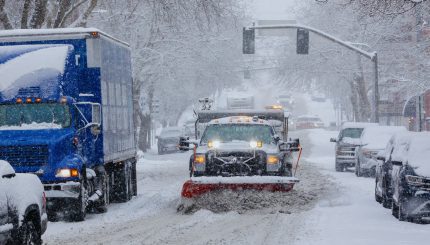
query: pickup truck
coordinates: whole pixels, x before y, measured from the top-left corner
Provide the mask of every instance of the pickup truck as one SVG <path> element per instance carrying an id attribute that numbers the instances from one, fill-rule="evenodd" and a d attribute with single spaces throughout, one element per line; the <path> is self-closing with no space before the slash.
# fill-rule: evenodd
<path id="1" fill-rule="evenodd" d="M 14 170 L 8 162 L 0 160 L 0 244 L 10 243 L 13 244 L 42 244 L 41 235 L 46 231 L 47 225 L 46 202 L 45 194 L 43 190 L 43 186 L 39 179 L 34 174 L 16 174 Z"/>
<path id="2" fill-rule="evenodd" d="M 105 212 L 110 201 L 126 201 L 136 194 L 136 154 L 133 115 L 131 62 L 130 49 L 127 44 L 99 30 L 91 28 L 73 28 L 75 29 L 9 30 L 0 32 L 0 75 L 2 79 L 0 86 L 0 160 L 7 160 L 18 173 L 33 173 L 38 175 L 43 184 L 47 199 L 47 208 L 49 220 L 54 220 L 60 215 L 74 221 L 84 220 L 88 209 Z"/>

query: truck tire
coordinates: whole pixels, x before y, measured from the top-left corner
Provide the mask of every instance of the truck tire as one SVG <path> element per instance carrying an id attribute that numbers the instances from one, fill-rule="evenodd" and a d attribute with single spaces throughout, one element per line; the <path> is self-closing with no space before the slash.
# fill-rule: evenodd
<path id="1" fill-rule="evenodd" d="M 120 181 L 118 183 L 119 185 L 117 196 L 119 202 L 126 202 L 130 200 L 132 196 L 133 193 L 132 188 L 133 184 L 132 183 L 132 177 L 131 164 L 130 162 L 126 162 L 119 168 L 121 168 L 119 172 L 119 177 L 118 175 Z"/>
<path id="2" fill-rule="evenodd" d="M 84 184 L 85 180 L 81 185 L 80 195 L 79 195 L 78 199 L 74 201 L 72 205 L 72 209 L 69 211 L 69 215 L 68 216 L 70 221 L 78 222 L 83 221 L 84 221 L 86 216 L 88 203 L 88 193 L 86 188 L 86 184 Z"/>
<path id="3" fill-rule="evenodd" d="M 10 244 L 32 244 L 41 245 L 42 243 L 41 235 L 40 231 L 35 223 L 36 222 L 34 218 L 28 217 L 26 217 L 23 222 L 18 232 L 18 237 L 14 238 L 14 242 Z"/>

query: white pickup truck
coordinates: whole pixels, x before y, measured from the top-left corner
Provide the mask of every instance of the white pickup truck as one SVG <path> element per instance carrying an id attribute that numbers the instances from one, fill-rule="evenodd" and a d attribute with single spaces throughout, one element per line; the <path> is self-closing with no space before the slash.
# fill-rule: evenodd
<path id="1" fill-rule="evenodd" d="M 0 160 L 0 244 L 42 244 L 41 236 L 46 230 L 47 226 L 46 199 L 42 183 L 36 175 L 30 174 L 16 174 L 14 170 L 8 162 Z"/>

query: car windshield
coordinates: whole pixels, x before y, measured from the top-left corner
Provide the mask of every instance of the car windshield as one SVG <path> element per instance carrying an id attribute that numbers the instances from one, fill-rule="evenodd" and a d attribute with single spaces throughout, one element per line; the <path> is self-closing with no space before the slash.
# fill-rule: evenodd
<path id="1" fill-rule="evenodd" d="M 340 141 L 341 140 L 346 137 L 349 138 L 353 138 L 355 139 L 360 138 L 363 131 L 363 128 L 347 128 L 342 130 L 339 139 L 340 137 Z"/>
<path id="2" fill-rule="evenodd" d="M 218 140 L 222 142 L 243 141 L 248 142 L 254 140 L 261 141 L 265 144 L 269 144 L 273 142 L 273 130 L 270 126 L 266 125 L 257 125 L 235 124 L 216 124 L 207 126 L 202 138 L 202 143 L 206 143 L 211 140 Z"/>
<path id="3" fill-rule="evenodd" d="M 57 126 L 63 128 L 69 127 L 71 123 L 71 117 L 69 107 L 68 105 L 55 103 L 46 103 L 42 104 L 16 104 L 0 105 L 0 128 L 15 127 L 21 127 L 25 125 L 30 125 L 34 126 L 39 125 L 44 125 L 47 127 L 53 126 Z"/>

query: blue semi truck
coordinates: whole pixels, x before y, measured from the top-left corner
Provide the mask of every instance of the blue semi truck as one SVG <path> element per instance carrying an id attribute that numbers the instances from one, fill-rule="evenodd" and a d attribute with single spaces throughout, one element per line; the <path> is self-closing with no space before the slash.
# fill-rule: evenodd
<path id="1" fill-rule="evenodd" d="M 6 160 L 13 166 L 16 172 L 37 174 L 44 185 L 47 201 L 48 218 L 54 220 L 60 215 L 75 221 L 84 220 L 88 209 L 105 212 L 110 201 L 124 202 L 129 200 L 137 193 L 136 174 L 136 151 L 133 118 L 131 52 L 127 44 L 96 29 L 88 28 L 74 29 L 24 30 L 0 31 L 0 160 Z"/>

